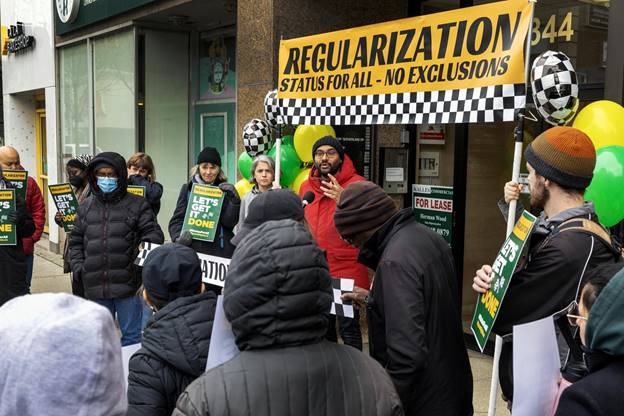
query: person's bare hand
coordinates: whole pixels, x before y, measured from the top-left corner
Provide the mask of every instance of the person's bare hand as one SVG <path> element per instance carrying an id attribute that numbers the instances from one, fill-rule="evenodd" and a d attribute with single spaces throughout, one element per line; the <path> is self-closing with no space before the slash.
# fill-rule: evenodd
<path id="1" fill-rule="evenodd" d="M 523 185 L 517 183 L 512 181 L 505 183 L 504 190 L 504 199 L 507 204 L 509 204 L 511 200 L 518 200 L 522 189 Z"/>
<path id="2" fill-rule="evenodd" d="M 473 279 L 473 283 L 472 287 L 474 291 L 481 294 L 486 292 L 490 289 L 491 285 L 492 277 L 492 269 L 490 265 L 483 265 L 481 269 L 477 270 L 474 278 Z"/>
<path id="3" fill-rule="evenodd" d="M 366 298 L 369 294 L 368 290 L 355 286 L 353 292 L 349 292 L 342 294 L 341 298 L 343 301 L 348 300 L 352 301 L 359 307 L 364 307 L 366 302 L 365 303 Z"/>
<path id="4" fill-rule="evenodd" d="M 324 195 L 332 199 L 337 203 L 339 202 L 343 189 L 337 180 L 333 175 L 329 174 L 328 176 L 331 181 L 322 181 L 321 189 L 324 193 Z"/>

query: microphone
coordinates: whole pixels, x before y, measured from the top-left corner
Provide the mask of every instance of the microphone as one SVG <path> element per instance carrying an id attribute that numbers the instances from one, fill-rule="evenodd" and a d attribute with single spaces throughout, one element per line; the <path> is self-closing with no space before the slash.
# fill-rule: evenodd
<path id="1" fill-rule="evenodd" d="M 305 207 L 313 202 L 315 198 L 315 194 L 311 191 L 307 191 L 304 195 L 302 201 L 302 207 L 305 208 Z"/>

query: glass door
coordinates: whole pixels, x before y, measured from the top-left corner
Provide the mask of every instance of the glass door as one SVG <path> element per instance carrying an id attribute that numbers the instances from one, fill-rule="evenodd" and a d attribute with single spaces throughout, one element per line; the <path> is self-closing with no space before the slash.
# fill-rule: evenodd
<path id="1" fill-rule="evenodd" d="M 36 112 L 35 124 L 36 130 L 36 181 L 43 195 L 43 199 L 45 204 L 46 212 L 48 212 L 48 200 L 47 196 L 48 176 L 47 147 L 46 120 L 46 116 L 45 109 L 38 109 Z M 46 221 L 44 227 L 44 232 L 48 233 L 48 217 L 46 214 Z"/>

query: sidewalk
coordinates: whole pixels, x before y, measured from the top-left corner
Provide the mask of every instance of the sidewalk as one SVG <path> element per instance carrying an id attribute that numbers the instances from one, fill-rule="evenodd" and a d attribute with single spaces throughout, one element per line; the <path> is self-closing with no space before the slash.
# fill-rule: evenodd
<path id="1" fill-rule="evenodd" d="M 63 274 L 63 262 L 62 257 L 47 250 L 48 244 L 48 240 L 41 240 L 36 247 L 36 254 L 34 264 L 32 287 L 32 293 L 53 292 L 64 292 L 71 293 L 70 279 L 68 274 Z M 485 356 L 469 350 L 469 354 L 472 370 L 474 383 L 473 388 L 473 403 L 475 416 L 486 416 L 488 407 L 492 361 L 491 357 Z M 506 406 L 499 394 L 499 398 L 497 404 L 496 416 L 509 416 Z"/>

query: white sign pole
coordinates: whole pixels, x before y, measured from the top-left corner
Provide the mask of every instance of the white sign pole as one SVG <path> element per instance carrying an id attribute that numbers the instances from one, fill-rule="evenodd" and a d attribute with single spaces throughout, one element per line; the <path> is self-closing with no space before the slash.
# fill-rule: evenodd
<path id="1" fill-rule="evenodd" d="M 488 416 L 495 416 L 496 412 L 496 401 L 498 392 L 499 376 L 499 365 L 502 348 L 502 338 L 497 335 L 495 341 L 495 347 L 492 371 L 488 412 Z M 517 183 L 519 181 L 521 158 L 522 158 L 524 130 L 524 118 L 522 113 L 518 112 L 517 117 L 517 123 L 514 132 L 515 145 L 514 148 L 514 155 L 512 171 L 512 181 Z M 525 51 L 525 91 L 528 91 L 528 83 L 530 67 L 531 35 L 531 31 L 535 7 L 537 0 L 527 0 L 533 4 L 529 21 L 529 28 L 527 32 Z M 513 230 L 516 218 L 515 217 L 517 205 L 517 200 L 511 200 L 509 206 L 506 235 L 509 236 Z"/>
<path id="2" fill-rule="evenodd" d="M 276 148 L 275 173 L 275 183 L 279 184 L 280 183 L 281 173 L 281 144 L 282 140 L 281 137 L 276 139 L 276 143 L 275 144 Z"/>

